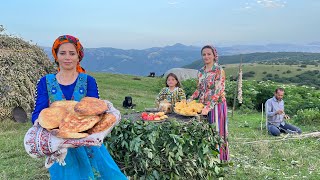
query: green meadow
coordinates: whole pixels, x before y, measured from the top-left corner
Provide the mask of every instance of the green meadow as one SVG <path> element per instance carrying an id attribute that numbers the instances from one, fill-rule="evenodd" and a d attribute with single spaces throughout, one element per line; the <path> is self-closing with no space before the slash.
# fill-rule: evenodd
<path id="1" fill-rule="evenodd" d="M 267 135 L 264 125 L 261 131 L 261 112 L 242 113 L 238 109 L 232 118 L 229 111 L 229 139 L 231 158 L 231 165 L 226 170 L 224 179 L 320 179 L 320 156 L 319 152 L 320 146 L 320 140 L 316 138 L 294 139 L 290 139 L 286 136 L 274 137 Z M 0 179 L 17 179 L 22 180 L 48 179 L 49 175 L 44 166 L 44 159 L 32 159 L 25 151 L 23 145 L 23 138 L 31 123 L 19 124 L 8 120 L 0 123 Z M 154 99 L 158 92 L 159 86 L 163 80 L 159 78 L 153 78 L 100 73 L 91 74 L 96 78 L 99 88 L 100 98 L 109 100 L 124 114 L 144 110 L 145 107 L 154 107 Z M 281 76 L 283 71 L 291 70 L 293 75 L 298 67 L 292 66 L 282 66 L 272 67 L 272 65 L 256 65 L 244 64 L 244 71 L 256 71 L 257 78 L 262 77 L 262 72 L 266 71 L 280 74 Z M 122 102 L 125 96 L 133 96 L 133 102 L 138 106 L 133 110 L 122 109 Z M 300 126 L 304 133 L 319 131 L 320 127 L 309 125 Z M 237 70 L 237 65 L 226 65 L 226 70 L 227 74 L 234 74 Z M 262 121 L 263 125 L 266 122 Z"/>

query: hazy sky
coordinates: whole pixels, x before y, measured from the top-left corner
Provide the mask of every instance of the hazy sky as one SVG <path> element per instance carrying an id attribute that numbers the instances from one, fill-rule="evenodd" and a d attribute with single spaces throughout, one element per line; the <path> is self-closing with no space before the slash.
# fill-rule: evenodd
<path id="1" fill-rule="evenodd" d="M 12 34 L 22 37 L 26 40 L 31 40 L 41 46 L 51 46 L 56 37 L 63 34 L 70 34 L 78 37 L 85 47 L 111 47 L 127 49 L 131 48 L 136 49 L 170 45 L 178 43 L 201 46 L 208 43 L 220 46 L 226 46 L 240 44 L 296 43 L 301 44 L 320 41 L 320 0 L 198 0 L 56 0 L 52 1 L 38 0 L 7 0 L 1 2 L 0 24 L 4 25 L 8 34 Z"/>

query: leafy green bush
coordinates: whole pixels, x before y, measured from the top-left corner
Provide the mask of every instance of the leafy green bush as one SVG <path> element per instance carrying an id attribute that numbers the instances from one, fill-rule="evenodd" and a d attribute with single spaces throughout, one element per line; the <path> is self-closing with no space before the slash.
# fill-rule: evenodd
<path id="1" fill-rule="evenodd" d="M 312 71 L 307 71 L 297 75 L 293 77 L 281 77 L 281 78 L 275 74 L 273 78 L 271 77 L 265 77 L 261 80 L 267 81 L 266 80 L 276 81 L 274 82 L 283 83 L 294 83 L 300 85 L 305 85 L 309 86 L 314 87 L 317 89 L 320 89 L 320 71 L 318 70 L 314 70 Z"/>
<path id="2" fill-rule="evenodd" d="M 292 115 L 296 114 L 298 110 L 303 109 L 319 107 L 320 101 L 320 91 L 315 88 L 304 86 L 288 85 L 280 84 L 270 81 L 262 81 L 260 82 L 243 80 L 242 86 L 243 98 L 243 102 L 241 106 L 240 110 L 243 111 L 247 109 L 252 110 L 261 110 L 262 103 L 265 103 L 267 99 L 273 97 L 274 92 L 277 87 L 283 87 L 285 90 L 285 95 L 284 99 L 285 103 L 285 110 L 287 114 Z M 233 104 L 233 100 L 234 94 L 236 87 L 236 81 L 226 81 L 225 88 L 227 103 L 230 108 Z M 196 82 L 191 83 L 183 81 L 182 84 L 185 83 L 184 88 L 192 89 L 191 94 L 193 91 L 196 87 Z M 236 100 L 237 104 L 236 103 L 237 110 L 240 106 Z"/>
<path id="3" fill-rule="evenodd" d="M 250 77 L 254 77 L 255 73 L 254 71 L 251 71 L 243 73 L 243 79 L 248 79 Z"/>
<path id="4" fill-rule="evenodd" d="M 189 80 L 182 81 L 182 85 L 187 97 L 188 98 L 195 92 L 197 84 L 197 79 L 187 79 Z"/>
<path id="5" fill-rule="evenodd" d="M 306 125 L 309 125 L 320 124 L 320 112 L 318 108 L 312 108 L 310 109 L 298 110 L 296 117 L 295 115 L 294 118 L 295 122 Z"/>
<path id="6" fill-rule="evenodd" d="M 267 77 L 272 77 L 274 76 L 270 73 L 265 76 Z"/>
<path id="7" fill-rule="evenodd" d="M 106 140 L 106 144 L 112 156 L 125 174 L 136 179 L 211 179 L 222 175 L 223 172 L 222 165 L 217 157 L 219 152 L 215 147 L 219 144 L 221 140 L 214 130 L 215 126 L 196 121 L 190 123 L 180 122 L 173 120 L 162 123 L 144 122 L 139 120 L 135 122 L 125 119 L 115 128 Z"/>

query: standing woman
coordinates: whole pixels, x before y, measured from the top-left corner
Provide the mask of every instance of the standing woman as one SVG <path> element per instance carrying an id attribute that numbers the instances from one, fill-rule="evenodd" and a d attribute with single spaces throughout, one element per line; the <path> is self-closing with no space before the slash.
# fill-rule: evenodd
<path id="1" fill-rule="evenodd" d="M 216 125 L 216 129 L 220 136 L 223 140 L 223 142 L 219 148 L 220 156 L 221 161 L 229 161 L 229 153 L 227 137 L 228 133 L 227 126 L 227 107 L 225 95 L 225 73 L 221 66 L 218 63 L 218 55 L 216 49 L 209 45 L 205 45 L 201 50 L 201 55 L 205 66 L 198 71 L 198 81 L 197 90 L 193 94 L 189 100 L 199 99 L 200 103 L 204 103 L 204 108 L 202 111 L 202 115 L 208 115 L 208 120 L 210 124 L 215 123 Z"/>
<path id="2" fill-rule="evenodd" d="M 72 100 L 79 101 L 85 96 L 99 98 L 98 87 L 95 79 L 89 75 L 85 74 L 85 70 L 79 65 L 84 55 L 83 48 L 78 38 L 68 35 L 64 35 L 57 38 L 53 44 L 52 51 L 53 56 L 58 66 L 58 74 L 49 74 L 41 78 L 38 82 L 37 87 L 35 108 L 32 115 L 32 123 L 37 124 L 39 114 L 42 109 L 49 107 L 49 105 L 55 101 L 62 100 Z M 93 146 L 87 147 L 83 146 L 76 148 L 69 148 L 65 160 L 66 165 L 62 166 L 55 162 L 49 169 L 50 179 L 56 180 L 60 180 L 64 179 L 69 180 L 87 179 L 120 180 L 127 179 L 117 166 L 104 145 L 100 146 Z"/>

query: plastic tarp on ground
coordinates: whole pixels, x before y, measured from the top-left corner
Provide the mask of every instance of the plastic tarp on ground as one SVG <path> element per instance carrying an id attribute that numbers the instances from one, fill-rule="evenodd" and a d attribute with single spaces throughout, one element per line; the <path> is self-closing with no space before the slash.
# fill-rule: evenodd
<path id="1" fill-rule="evenodd" d="M 166 78 L 169 73 L 173 73 L 178 77 L 179 81 L 183 81 L 189 79 L 196 79 L 197 77 L 198 70 L 193 69 L 179 68 L 173 68 L 169 70 L 164 74 L 164 78 Z"/>

